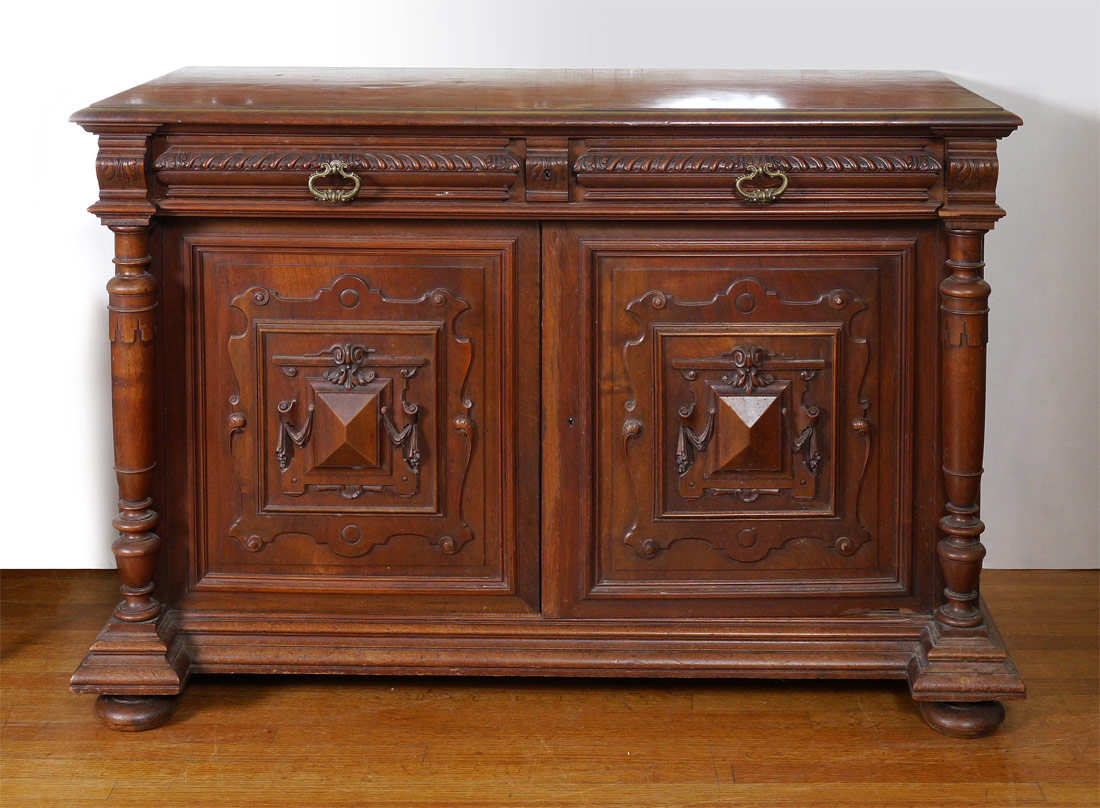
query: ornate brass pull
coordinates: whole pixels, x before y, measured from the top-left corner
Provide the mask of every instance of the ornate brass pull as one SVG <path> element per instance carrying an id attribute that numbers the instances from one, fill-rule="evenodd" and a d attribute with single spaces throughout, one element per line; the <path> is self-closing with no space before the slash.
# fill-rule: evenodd
<path id="1" fill-rule="evenodd" d="M 308 182 L 309 191 L 317 200 L 335 203 L 347 202 L 355 198 L 361 186 L 360 178 L 354 173 L 350 171 L 347 164 L 340 160 L 333 160 L 322 165 L 321 169 L 310 176 Z M 343 190 L 335 189 L 324 189 L 318 190 L 315 186 L 315 181 L 335 172 L 345 178 L 352 180 L 354 184 L 352 188 Z"/>
<path id="2" fill-rule="evenodd" d="M 788 185 L 788 177 L 782 170 L 778 169 L 771 163 L 765 163 L 761 166 L 751 165 L 747 166 L 747 172 L 738 178 L 735 184 L 737 192 L 746 200 L 752 202 L 771 202 L 778 198 L 786 189 Z M 781 185 L 774 187 L 747 190 L 742 186 L 745 182 L 753 180 L 762 173 L 769 177 L 776 177 L 781 179 Z"/>

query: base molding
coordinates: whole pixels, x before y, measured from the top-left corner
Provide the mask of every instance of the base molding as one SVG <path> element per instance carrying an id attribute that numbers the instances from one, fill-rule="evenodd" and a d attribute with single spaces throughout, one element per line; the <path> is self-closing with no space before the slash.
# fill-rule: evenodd
<path id="1" fill-rule="evenodd" d="M 834 678 L 903 678 L 930 618 L 907 615 L 689 621 L 463 617 L 450 620 L 283 615 L 253 615 L 191 612 L 178 615 L 195 673 L 303 673 L 659 677 Z"/>
<path id="2" fill-rule="evenodd" d="M 157 621 L 127 622 L 112 618 L 100 633 L 70 680 L 70 689 L 78 693 L 93 693 L 117 696 L 171 696 L 181 692 L 190 674 L 191 662 L 186 643 L 175 620 L 169 615 L 162 615 Z"/>
<path id="3" fill-rule="evenodd" d="M 1026 697 L 1026 689 L 985 606 L 983 602 L 979 605 L 983 621 L 978 627 L 968 629 L 946 626 L 937 621 L 930 622 L 922 639 L 919 649 L 910 662 L 906 675 L 912 697 L 919 702 L 980 702 L 1022 699 Z"/>
<path id="4" fill-rule="evenodd" d="M 558 620 L 541 618 L 467 617 L 449 620 L 344 616 L 279 615 L 232 612 L 167 611 L 158 622 L 128 623 L 111 619 L 72 678 L 74 692 L 101 694 L 95 713 L 106 725 L 119 730 L 144 730 L 164 724 L 191 673 L 409 674 L 633 677 L 906 679 L 925 721 L 938 732 L 959 737 L 979 737 L 993 731 L 1005 719 L 1001 700 L 1025 698 L 1025 689 L 984 606 L 982 625 L 969 630 L 943 626 L 930 615 L 868 614 L 837 618 L 753 618 L 699 621 Z"/>

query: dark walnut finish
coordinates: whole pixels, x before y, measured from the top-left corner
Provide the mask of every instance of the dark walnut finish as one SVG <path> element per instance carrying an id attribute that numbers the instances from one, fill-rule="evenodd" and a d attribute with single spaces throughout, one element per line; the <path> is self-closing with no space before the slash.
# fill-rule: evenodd
<path id="1" fill-rule="evenodd" d="M 934 74 L 729 73 L 185 69 L 82 110 L 73 119 L 100 137 L 98 217 L 117 234 L 110 298 L 121 602 L 72 680 L 74 691 L 101 694 L 96 713 L 114 729 L 145 729 L 162 724 L 191 672 L 293 672 L 905 678 L 929 725 L 965 738 L 991 732 L 1024 688 L 978 595 L 983 549 L 978 504 L 982 459 L 987 296 L 981 243 L 998 218 L 996 141 L 1020 125 L 1017 117 Z"/>

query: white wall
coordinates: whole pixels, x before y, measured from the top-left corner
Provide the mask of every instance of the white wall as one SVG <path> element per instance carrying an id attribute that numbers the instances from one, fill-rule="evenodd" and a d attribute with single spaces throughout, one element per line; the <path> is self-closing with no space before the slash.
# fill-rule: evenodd
<path id="1" fill-rule="evenodd" d="M 907 69 L 938 69 L 1023 116 L 1026 126 L 1003 143 L 1000 200 L 1010 214 L 987 239 L 988 277 L 994 287 L 984 514 L 990 567 L 1095 567 L 1098 561 L 1098 410 L 1098 201 L 1100 4 L 1089 2 L 913 2 L 835 3 L 570 0 L 533 2 L 397 0 L 387 2 L 239 3 L 187 2 L 17 3 L 6 10 L 2 52 L 7 118 L 3 125 L 4 337 L 2 436 L 5 535 L 0 543 L 0 567 L 112 567 L 110 521 L 114 513 L 104 284 L 110 273 L 111 237 L 84 208 L 95 199 L 94 138 L 65 120 L 75 109 L 183 65 L 306 65 Z"/>

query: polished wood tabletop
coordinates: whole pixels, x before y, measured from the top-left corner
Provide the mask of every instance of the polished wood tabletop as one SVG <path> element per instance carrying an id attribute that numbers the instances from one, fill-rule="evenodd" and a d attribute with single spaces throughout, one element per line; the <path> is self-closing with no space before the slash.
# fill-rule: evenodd
<path id="1" fill-rule="evenodd" d="M 508 125 L 543 126 L 624 124 L 746 126 L 778 124 L 847 125 L 898 124 L 1006 134 L 1021 123 L 1015 115 L 935 72 L 753 71 L 681 70 L 478 70 L 420 69 L 187 67 L 101 101 L 73 115 L 73 120 L 84 125 L 113 122 L 169 124 L 185 119 L 188 123 L 223 124 L 248 123 L 278 124 L 471 125 Z"/>

